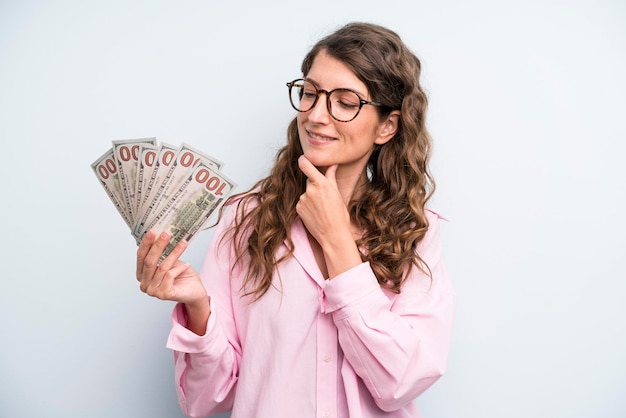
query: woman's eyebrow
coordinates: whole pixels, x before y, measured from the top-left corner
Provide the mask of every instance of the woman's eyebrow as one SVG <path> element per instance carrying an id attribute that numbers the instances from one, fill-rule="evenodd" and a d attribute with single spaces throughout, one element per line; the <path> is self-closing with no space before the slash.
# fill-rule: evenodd
<path id="1" fill-rule="evenodd" d="M 363 98 L 367 98 L 369 94 L 366 94 L 352 87 L 338 87 L 353 91 Z M 320 84 L 316 81 L 313 79 L 309 77 L 304 77 L 304 80 L 311 83 L 312 84 L 317 88 L 319 89 L 320 88 Z"/>
<path id="2" fill-rule="evenodd" d="M 312 84 L 316 87 L 319 87 L 319 83 L 317 82 L 313 79 L 309 77 L 304 77 L 304 79 L 306 82 L 310 82 Z"/>

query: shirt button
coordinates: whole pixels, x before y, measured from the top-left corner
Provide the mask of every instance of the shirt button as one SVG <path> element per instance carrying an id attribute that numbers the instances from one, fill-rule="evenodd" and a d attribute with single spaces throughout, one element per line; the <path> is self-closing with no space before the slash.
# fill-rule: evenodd
<path id="1" fill-rule="evenodd" d="M 323 357 L 323 361 L 327 363 L 331 361 L 332 359 L 331 355 L 329 354 L 325 354 Z M 327 413 L 326 411 L 325 414 Z"/>
<path id="2" fill-rule="evenodd" d="M 329 411 L 324 411 L 322 414 L 322 418 L 329 418 L 330 416 L 330 415 Z"/>

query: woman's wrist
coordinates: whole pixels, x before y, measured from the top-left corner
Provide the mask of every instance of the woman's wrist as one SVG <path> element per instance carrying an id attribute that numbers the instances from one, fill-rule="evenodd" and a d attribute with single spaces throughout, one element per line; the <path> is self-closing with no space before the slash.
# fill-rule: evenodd
<path id="1" fill-rule="evenodd" d="M 208 296 L 206 296 L 198 301 L 185 303 L 184 305 L 187 317 L 187 328 L 198 335 L 203 336 L 206 332 L 207 323 L 211 312 L 210 309 L 210 305 Z"/>
<path id="2" fill-rule="evenodd" d="M 329 277 L 331 279 L 340 274 L 353 268 L 362 263 L 362 260 L 355 241 L 351 235 L 347 235 L 341 238 L 343 239 L 332 240 L 323 246 L 323 250 L 327 266 Z"/>

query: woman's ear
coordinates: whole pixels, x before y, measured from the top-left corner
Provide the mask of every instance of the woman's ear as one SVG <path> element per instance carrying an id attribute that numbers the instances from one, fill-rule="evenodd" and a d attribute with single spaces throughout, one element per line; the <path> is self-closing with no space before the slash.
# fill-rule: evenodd
<path id="1" fill-rule="evenodd" d="M 396 133 L 398 129 L 399 120 L 401 113 L 399 110 L 393 110 L 387 117 L 384 121 L 380 123 L 379 128 L 378 137 L 374 142 L 379 145 L 383 145 L 393 138 Z"/>

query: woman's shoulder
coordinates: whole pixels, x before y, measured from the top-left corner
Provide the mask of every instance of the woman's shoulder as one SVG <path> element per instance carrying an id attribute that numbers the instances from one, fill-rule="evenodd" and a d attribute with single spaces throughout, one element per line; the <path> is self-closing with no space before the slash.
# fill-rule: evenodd
<path id="1" fill-rule="evenodd" d="M 418 244 L 417 249 L 423 259 L 437 258 L 440 254 L 441 241 L 440 240 L 440 220 L 448 221 L 449 220 L 436 211 L 430 208 L 426 208 L 425 213 L 428 223 L 428 228 L 424 236 Z"/>
<path id="2" fill-rule="evenodd" d="M 437 211 L 436 211 L 431 208 L 425 208 L 425 214 L 429 221 L 436 221 L 440 220 L 449 221 L 449 219 L 442 215 Z"/>
<path id="3" fill-rule="evenodd" d="M 234 221 L 236 217 L 239 219 L 244 216 L 259 205 L 259 200 L 257 191 L 253 189 L 230 197 L 224 204 L 222 209 L 219 223 L 223 223 L 230 224 Z"/>

